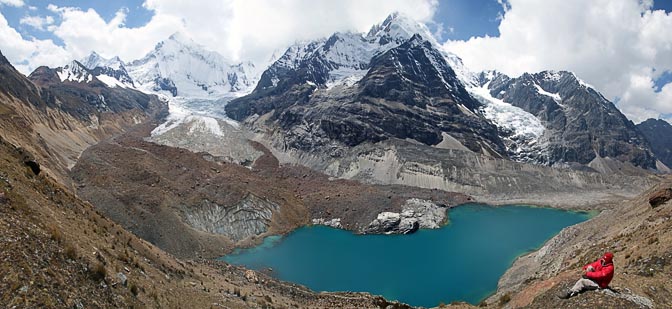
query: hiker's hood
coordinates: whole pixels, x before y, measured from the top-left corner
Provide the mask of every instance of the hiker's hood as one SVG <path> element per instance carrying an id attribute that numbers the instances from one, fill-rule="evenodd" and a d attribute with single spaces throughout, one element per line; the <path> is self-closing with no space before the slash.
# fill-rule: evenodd
<path id="1" fill-rule="evenodd" d="M 605 262 L 607 264 L 611 264 L 613 260 L 613 254 L 611 252 L 606 252 L 602 258 Z"/>

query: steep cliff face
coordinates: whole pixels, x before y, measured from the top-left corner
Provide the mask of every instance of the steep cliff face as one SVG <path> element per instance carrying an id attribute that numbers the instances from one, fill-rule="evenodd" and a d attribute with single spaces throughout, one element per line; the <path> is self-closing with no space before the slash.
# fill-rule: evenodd
<path id="1" fill-rule="evenodd" d="M 668 168 L 672 168 L 672 125 L 661 119 L 649 119 L 637 125 L 637 129 L 644 135 L 650 144 L 653 152 L 660 161 Z"/>
<path id="2" fill-rule="evenodd" d="M 484 118 L 478 110 L 479 103 L 470 96 L 442 55 L 434 46 L 419 35 L 415 35 L 405 42 L 374 57 L 368 65 L 368 70 L 359 81 L 353 84 L 343 83 L 332 87 L 320 86 L 312 81 L 293 85 L 288 90 L 276 95 L 278 88 L 269 91 L 261 90 L 227 104 L 227 114 L 237 120 L 244 120 L 263 131 L 265 126 L 272 130 L 280 129 L 277 134 L 282 136 L 282 147 L 308 151 L 327 151 L 334 157 L 348 148 L 365 143 L 374 143 L 391 138 L 408 139 L 429 145 L 436 145 L 442 142 L 447 134 L 461 145 L 475 152 L 498 156 L 504 153 L 504 146 L 497 133 L 497 128 Z"/>
<path id="3" fill-rule="evenodd" d="M 536 142 L 539 146 L 534 153 L 528 154 L 538 163 L 549 165 L 575 162 L 586 165 L 595 159 L 610 158 L 625 162 L 630 162 L 635 165 L 647 169 L 656 169 L 655 158 L 647 141 L 631 122 L 610 102 L 594 89 L 580 80 L 572 73 L 563 71 L 559 72 L 546 71 L 534 74 L 525 74 L 515 79 L 498 73 L 487 77 L 482 74 L 480 83 L 493 97 L 520 108 L 537 117 L 546 129 Z"/>

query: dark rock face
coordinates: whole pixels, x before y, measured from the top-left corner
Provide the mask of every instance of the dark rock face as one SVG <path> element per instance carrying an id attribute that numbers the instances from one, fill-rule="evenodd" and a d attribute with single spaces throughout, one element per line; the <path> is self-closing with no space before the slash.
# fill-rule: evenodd
<path id="1" fill-rule="evenodd" d="M 541 120 L 546 129 L 539 142 L 544 144 L 544 153 L 538 155 L 536 162 L 551 165 L 564 162 L 574 162 L 588 165 L 596 156 L 613 158 L 620 161 L 629 162 L 643 168 L 655 168 L 655 158 L 645 138 L 627 118 L 609 101 L 591 87 L 581 82 L 573 73 L 544 71 L 536 74 L 525 74 L 515 79 L 502 74 L 495 74 L 494 78 L 488 79 L 481 76 L 481 85 L 487 85 L 492 96 L 518 107 L 534 115 Z"/>
<path id="2" fill-rule="evenodd" d="M 271 67 L 254 92 L 247 96 L 230 102 L 226 108 L 227 114 L 234 119 L 243 120 L 255 114 L 262 115 L 273 112 L 267 121 L 283 129 L 286 147 L 309 151 L 317 147 L 327 146 L 334 142 L 350 147 L 366 142 L 375 143 L 389 138 L 412 139 L 428 145 L 435 145 L 442 141 L 442 132 L 450 134 L 470 149 L 477 152 L 486 152 L 496 155 L 503 153 L 504 147 L 497 134 L 496 127 L 483 118 L 478 111 L 479 104 L 469 95 L 441 54 L 417 34 L 406 42 L 372 58 L 365 76 L 356 84 L 330 90 L 320 84 L 326 82 L 321 68 L 327 68 L 327 64 L 320 66 L 311 60 L 283 73 L 287 78 L 276 81 L 275 86 L 265 84 L 273 73 L 277 78 L 278 68 Z"/>
<path id="3" fill-rule="evenodd" d="M 115 69 L 110 67 L 96 67 L 90 70 L 94 76 L 105 75 L 112 77 L 121 82 L 125 84 L 132 85 L 134 84 L 132 78 L 128 74 L 128 73 L 124 67 L 120 67 L 119 69 Z"/>
<path id="4" fill-rule="evenodd" d="M 658 191 L 653 194 L 649 199 L 649 204 L 654 208 L 655 208 L 667 202 L 672 199 L 672 188 L 667 188 Z"/>
<path id="5" fill-rule="evenodd" d="M 121 88 L 117 87 L 110 88 L 95 77 L 93 72 L 81 66 L 81 77 L 82 82 L 66 80 L 62 82 L 58 75 L 59 70 L 63 70 L 64 68 L 53 69 L 41 66 L 28 76 L 29 80 L 42 88 L 39 103 L 54 108 L 58 108 L 82 120 L 88 121 L 90 116 L 105 112 L 116 113 L 137 108 L 141 111 L 147 111 L 150 104 L 151 96 L 132 89 Z M 86 74 L 91 74 L 90 79 L 86 76 Z"/>
<path id="6" fill-rule="evenodd" d="M 668 167 L 672 167 L 672 125 L 661 119 L 649 119 L 637 125 L 639 130 L 646 138 L 650 144 L 653 152 L 660 161 Z"/>
<path id="7" fill-rule="evenodd" d="M 36 105 L 40 104 L 40 96 L 37 87 L 32 83 L 26 80 L 25 76 L 16 70 L 0 52 L 0 93 L 10 96 L 12 96 L 30 103 Z"/>
<path id="8" fill-rule="evenodd" d="M 160 91 L 162 90 L 170 92 L 173 96 L 177 96 L 177 88 L 172 80 L 166 78 L 158 77 L 155 80 L 155 87 L 152 89 L 155 91 Z"/>

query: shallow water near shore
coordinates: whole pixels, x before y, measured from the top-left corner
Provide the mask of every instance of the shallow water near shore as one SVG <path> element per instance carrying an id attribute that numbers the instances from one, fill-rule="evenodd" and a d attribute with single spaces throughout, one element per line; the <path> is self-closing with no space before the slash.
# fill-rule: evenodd
<path id="1" fill-rule="evenodd" d="M 449 224 L 437 230 L 421 230 L 411 235 L 356 235 L 351 232 L 322 226 L 303 227 L 283 237 L 269 237 L 259 246 L 249 249 L 238 250 L 222 258 L 226 262 L 255 269 L 272 269 L 271 274 L 279 279 L 304 285 L 316 291 L 346 291 L 367 292 L 416 306 L 433 307 L 442 302 L 465 301 L 476 304 L 496 290 L 498 280 L 517 256 L 538 248 L 563 228 L 590 219 L 590 214 L 545 208 L 511 205 L 494 207 L 477 204 L 468 204 L 449 210 Z"/>

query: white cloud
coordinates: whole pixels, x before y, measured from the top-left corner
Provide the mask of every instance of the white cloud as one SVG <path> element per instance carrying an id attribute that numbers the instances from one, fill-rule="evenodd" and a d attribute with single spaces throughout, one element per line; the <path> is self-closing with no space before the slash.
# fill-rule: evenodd
<path id="1" fill-rule="evenodd" d="M 0 6 L 5 5 L 17 7 L 21 7 L 25 5 L 24 1 L 22 0 L 0 0 Z"/>
<path id="2" fill-rule="evenodd" d="M 322 0 L 289 0 L 285 1 L 263 0 L 241 0 L 217 1 L 197 6 L 178 0 L 147 0 L 144 6 L 155 11 L 157 15 L 173 16 L 183 19 L 185 29 L 198 41 L 232 59 L 241 59 L 266 60 L 275 49 L 285 47 L 299 40 L 307 40 L 327 36 L 337 31 L 366 31 L 374 24 L 380 22 L 393 11 L 399 11 L 422 21 L 430 21 L 438 5 L 437 0 L 391 0 L 383 1 L 361 0 L 344 0 L 340 1 Z"/>
<path id="3" fill-rule="evenodd" d="M 1 44 L 0 49 L 2 52 L 15 67 L 24 74 L 30 73 L 38 64 L 41 65 L 55 66 L 63 63 L 68 60 L 69 54 L 63 48 L 56 45 L 50 40 L 39 40 L 35 39 L 25 40 L 16 30 L 9 26 L 7 21 L 4 16 L 0 13 L 0 42 L 12 42 L 9 44 Z"/>
<path id="4" fill-rule="evenodd" d="M 652 1 L 624 0 L 549 0 L 545 1 L 527 0 L 510 0 L 505 4 L 506 10 L 499 27 L 500 36 L 472 38 L 466 41 L 448 41 L 445 46 L 462 57 L 466 65 L 474 70 L 496 69 L 509 75 L 516 76 L 524 72 L 535 72 L 548 69 L 573 71 L 580 77 L 593 85 L 610 98 L 621 98 L 617 105 L 632 121 L 639 122 L 647 118 L 672 113 L 671 86 L 667 85 L 660 93 L 655 93 L 653 83 L 664 71 L 672 69 L 672 15 L 659 11 L 650 11 Z"/>
<path id="5" fill-rule="evenodd" d="M 430 21 L 438 5 L 437 0 L 345 0 L 341 1 L 321 0 L 213 0 L 196 4 L 179 0 L 146 0 L 142 6 L 155 14 L 145 26 L 130 28 L 125 25 L 127 13 L 126 9 L 119 10 L 111 20 L 107 21 L 92 9 L 85 10 L 48 4 L 47 10 L 58 15 L 57 22 L 50 25 L 38 20 L 24 20 L 24 24 L 45 28 L 64 42 L 63 48 L 69 55 L 68 59 L 79 59 L 94 50 L 106 57 L 118 56 L 127 61 L 140 58 L 152 49 L 156 43 L 166 38 L 176 31 L 182 31 L 196 41 L 234 61 L 251 60 L 260 63 L 266 61 L 275 50 L 282 50 L 297 40 L 308 40 L 326 36 L 338 31 L 367 31 L 373 24 L 381 22 L 390 12 L 399 11 L 421 21 Z M 39 65 L 53 63 L 40 63 L 29 57 L 21 57 L 29 62 L 22 67 L 31 69 Z M 4 51 L 9 44 L 0 43 L 0 49 Z"/>
<path id="6" fill-rule="evenodd" d="M 45 27 L 54 23 L 54 18 L 51 16 L 42 17 L 40 16 L 26 16 L 20 19 L 20 24 L 23 24 L 28 25 L 36 29 L 43 31 L 45 30 Z"/>
<path id="7" fill-rule="evenodd" d="M 106 57 L 118 56 L 126 60 L 133 60 L 139 58 L 152 49 L 155 44 L 181 28 L 182 21 L 176 17 L 154 15 L 147 25 L 135 28 L 129 28 L 125 26 L 126 17 L 128 12 L 125 8 L 118 11 L 110 21 L 106 21 L 94 9 L 82 10 L 78 8 L 64 7 L 59 7 L 55 5 L 49 5 L 47 9 L 58 14 L 61 20 L 59 24 L 50 27 L 50 31 L 64 42 L 65 48 L 70 54 L 70 59 L 78 59 L 87 55 L 93 50 Z"/>

